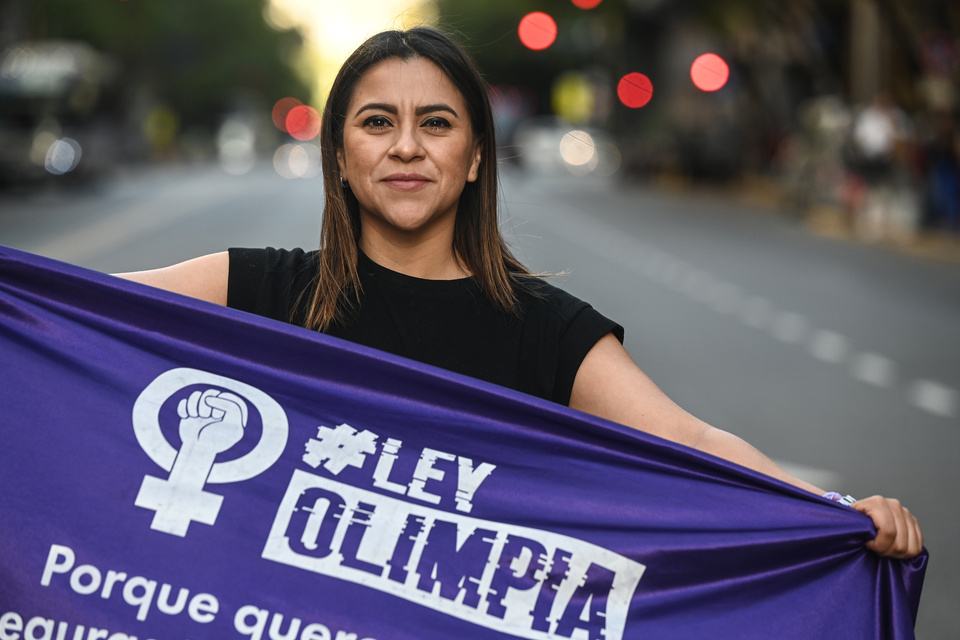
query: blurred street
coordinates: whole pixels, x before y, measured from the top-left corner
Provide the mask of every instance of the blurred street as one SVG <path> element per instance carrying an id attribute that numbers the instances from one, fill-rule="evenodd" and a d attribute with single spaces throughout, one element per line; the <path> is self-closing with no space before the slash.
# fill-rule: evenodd
<path id="1" fill-rule="evenodd" d="M 931 557 L 916 636 L 929 640 L 960 638 L 960 551 L 954 545 L 960 525 L 960 467 L 956 462 L 960 436 L 960 266 L 928 261 L 867 245 L 821 238 L 809 233 L 798 221 L 713 194 L 662 192 L 600 178 L 528 172 L 506 165 L 503 170 L 504 227 L 520 258 L 536 271 L 558 273 L 554 281 L 626 326 L 627 347 L 644 370 L 680 404 L 708 422 L 742 436 L 795 473 L 822 487 L 864 497 L 876 493 L 901 498 L 921 519 Z M 231 175 L 214 164 L 137 169 L 86 187 L 0 193 L 0 243 L 105 272 L 147 269 L 236 246 L 317 246 L 322 202 L 320 178 L 293 180 L 281 178 L 271 165 L 260 165 L 244 176 Z"/>

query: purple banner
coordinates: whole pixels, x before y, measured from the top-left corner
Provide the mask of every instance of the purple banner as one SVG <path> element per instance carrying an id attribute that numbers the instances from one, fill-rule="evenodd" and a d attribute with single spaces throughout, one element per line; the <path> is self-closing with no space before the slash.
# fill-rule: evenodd
<path id="1" fill-rule="evenodd" d="M 907 563 L 880 558 L 862 547 L 874 535 L 870 519 L 850 509 L 684 447 L 512 391 L 303 330 L 0 247 L 0 416 L 0 640 L 184 640 L 195 639 L 356 640 L 480 638 L 580 639 L 659 638 L 911 638 L 927 554 Z"/>

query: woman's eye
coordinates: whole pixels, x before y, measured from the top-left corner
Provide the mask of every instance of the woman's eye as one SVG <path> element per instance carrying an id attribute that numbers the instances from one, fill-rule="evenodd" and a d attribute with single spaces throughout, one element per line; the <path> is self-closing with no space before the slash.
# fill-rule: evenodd
<path id="1" fill-rule="evenodd" d="M 422 126 L 432 129 L 443 129 L 450 128 L 450 123 L 445 118 L 439 117 L 431 117 L 424 122 Z"/>
<path id="2" fill-rule="evenodd" d="M 363 125 L 371 127 L 375 129 L 380 129 L 385 128 L 390 125 L 389 121 L 386 117 L 382 116 L 372 116 L 365 121 Z"/>

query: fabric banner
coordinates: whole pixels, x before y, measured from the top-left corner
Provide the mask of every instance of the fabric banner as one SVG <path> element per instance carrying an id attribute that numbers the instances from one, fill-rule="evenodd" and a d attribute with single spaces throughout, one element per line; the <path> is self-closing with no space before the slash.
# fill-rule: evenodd
<path id="1" fill-rule="evenodd" d="M 874 532 L 868 518 L 850 509 L 693 450 L 535 398 L 301 329 L 0 247 L 0 416 L 0 640 L 188 640 L 192 639 L 317 640 L 499 638 L 616 640 L 622 638 L 911 638 L 927 554 L 907 563 L 883 559 L 863 548 Z"/>

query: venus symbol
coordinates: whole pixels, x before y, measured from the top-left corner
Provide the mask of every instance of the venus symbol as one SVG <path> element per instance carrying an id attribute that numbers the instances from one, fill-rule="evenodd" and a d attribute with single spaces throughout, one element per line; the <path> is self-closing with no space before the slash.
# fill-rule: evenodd
<path id="1" fill-rule="evenodd" d="M 243 399 L 235 394 L 208 389 L 202 392 L 196 390 L 178 404 L 178 414 L 180 418 L 179 433 L 182 443 L 167 480 L 149 476 L 145 477 L 136 501 L 137 506 L 155 510 L 152 528 L 184 537 L 192 520 L 213 525 L 224 497 L 203 490 L 218 454 L 228 451 L 242 439 L 247 420 L 247 406 Z"/>

